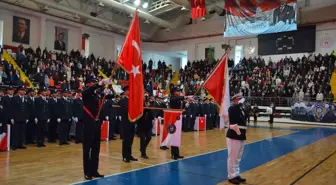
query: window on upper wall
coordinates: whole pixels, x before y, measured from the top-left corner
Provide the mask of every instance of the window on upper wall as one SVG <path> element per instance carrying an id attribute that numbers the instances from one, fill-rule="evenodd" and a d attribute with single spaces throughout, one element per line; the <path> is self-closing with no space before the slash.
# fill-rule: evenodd
<path id="1" fill-rule="evenodd" d="M 235 54 L 234 65 L 236 66 L 243 57 L 243 46 L 241 45 L 236 45 L 235 48 Z"/>

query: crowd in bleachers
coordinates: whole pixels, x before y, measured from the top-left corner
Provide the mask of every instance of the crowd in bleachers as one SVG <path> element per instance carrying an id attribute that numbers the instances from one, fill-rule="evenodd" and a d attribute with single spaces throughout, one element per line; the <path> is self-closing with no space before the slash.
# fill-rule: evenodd
<path id="1" fill-rule="evenodd" d="M 320 101 L 333 99 L 331 92 L 330 81 L 331 75 L 335 65 L 335 56 L 331 54 L 319 55 L 311 55 L 300 58 L 294 59 L 290 57 L 286 57 L 278 61 L 272 61 L 271 57 L 267 62 L 261 58 L 243 58 L 237 65 L 233 65 L 233 60 L 229 60 L 230 74 L 230 95 L 241 92 L 247 97 L 283 97 L 292 98 L 296 100 L 316 100 Z M 38 47 L 35 51 L 31 48 L 25 49 L 19 47 L 16 53 L 16 59 L 17 63 L 30 79 L 40 86 L 64 88 L 76 90 L 83 87 L 87 78 L 91 76 L 99 76 L 98 69 L 109 76 L 115 64 L 115 61 L 108 61 L 102 57 L 97 57 L 92 54 L 87 57 L 82 56 L 78 50 L 67 53 L 60 53 L 48 51 L 46 47 L 43 51 Z M 179 70 L 180 77 L 178 83 L 185 95 L 194 95 L 210 73 L 218 61 L 206 59 L 192 62 L 188 61 L 187 65 Z M 172 66 L 160 61 L 153 61 L 143 62 L 144 82 L 145 89 L 150 93 L 154 90 L 168 89 L 173 76 Z M 17 85 L 21 84 L 19 72 L 14 70 L 12 66 L 5 62 L 0 68 L 0 84 Z M 128 80 L 128 75 L 120 67 L 115 74 L 115 79 L 120 80 Z M 154 62 L 158 62 L 156 70 L 154 68 Z"/>

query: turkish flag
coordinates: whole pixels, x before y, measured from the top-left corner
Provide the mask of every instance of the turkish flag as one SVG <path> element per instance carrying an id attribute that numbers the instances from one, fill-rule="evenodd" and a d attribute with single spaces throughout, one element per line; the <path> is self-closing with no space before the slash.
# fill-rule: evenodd
<path id="1" fill-rule="evenodd" d="M 214 99 L 216 103 L 220 108 L 220 116 L 224 118 L 227 118 L 223 121 L 227 121 L 228 113 L 228 109 L 230 105 L 230 97 L 229 86 L 228 65 L 228 55 L 226 52 L 216 67 L 212 72 L 205 82 L 203 86 L 209 93 Z M 220 128 L 224 128 L 224 122 L 220 124 Z"/>
<path id="2" fill-rule="evenodd" d="M 262 2 L 258 4 L 258 7 L 263 11 L 268 11 L 274 9 L 278 7 L 280 7 L 281 3 L 280 4 L 280 0 L 270 1 L 263 0 Z M 296 0 L 287 0 L 287 4 L 294 3 L 296 3 Z"/>
<path id="3" fill-rule="evenodd" d="M 256 14 L 257 6 L 255 0 L 242 0 L 239 2 L 238 2 L 235 0 L 225 0 L 225 7 L 224 9 L 231 14 L 235 16 L 244 17 L 251 17 L 255 15 Z"/>
<path id="4" fill-rule="evenodd" d="M 133 122 L 140 118 L 143 114 L 144 94 L 143 76 L 142 69 L 142 59 L 140 43 L 140 31 L 139 24 L 138 11 L 136 11 L 134 16 L 130 27 L 128 32 L 118 60 L 119 65 L 129 74 L 129 99 L 128 103 L 129 103 L 128 109 L 129 121 Z"/>
<path id="5" fill-rule="evenodd" d="M 205 0 L 191 0 L 191 7 L 192 19 L 195 19 L 203 17 L 206 15 L 206 11 Z"/>

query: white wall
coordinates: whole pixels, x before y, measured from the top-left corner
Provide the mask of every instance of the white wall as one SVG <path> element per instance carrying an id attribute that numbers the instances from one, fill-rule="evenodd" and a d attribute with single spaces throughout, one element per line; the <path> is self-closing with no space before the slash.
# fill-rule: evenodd
<path id="1" fill-rule="evenodd" d="M 18 46 L 21 44 L 19 43 L 12 42 L 13 24 L 13 16 L 16 16 L 28 19 L 30 19 L 30 44 L 28 45 L 23 44 L 24 47 L 31 46 L 34 48 L 40 45 L 41 39 L 40 35 L 41 31 L 41 18 L 32 14 L 28 11 L 20 11 L 22 12 L 6 10 L 1 8 L 2 5 L 0 5 L 0 19 L 3 20 L 3 25 L 4 27 L 3 32 L 3 36 L 4 40 L 3 41 L 4 45 Z"/>
<path id="2" fill-rule="evenodd" d="M 55 31 L 55 27 L 58 27 L 63 28 L 68 30 L 68 34 L 67 49 L 69 51 L 73 50 L 72 49 L 81 51 L 82 35 L 82 28 L 80 27 L 73 26 L 63 23 L 53 20 L 47 19 L 44 21 L 46 21 L 45 26 L 46 24 L 46 29 L 45 46 L 50 50 L 54 51 Z"/>
<path id="3" fill-rule="evenodd" d="M 153 68 L 156 69 L 157 69 L 157 64 L 160 59 L 161 62 L 165 62 L 167 66 L 170 64 L 172 65 L 173 69 L 173 71 L 176 71 L 180 69 L 181 65 L 181 59 L 176 57 L 172 57 L 166 56 L 159 54 L 151 52 L 143 52 L 142 55 L 142 60 L 146 63 L 148 64 L 148 62 L 151 58 L 153 62 Z"/>
<path id="4" fill-rule="evenodd" d="M 23 8 L 7 4 L 7 3 L 0 2 L 0 20 L 4 20 L 4 40 L 3 45 L 17 46 L 21 44 L 12 42 L 13 18 L 14 15 L 28 19 L 30 19 L 30 45 L 24 45 L 24 47 L 32 46 L 30 47 L 35 48 L 39 46 L 42 48 L 47 47 L 48 49 L 53 51 L 55 35 L 55 26 L 56 26 L 68 29 L 68 35 L 69 39 L 68 44 L 68 51 L 73 49 L 77 50 L 77 49 L 81 50 L 82 34 L 86 33 L 90 34 L 90 53 L 94 52 L 93 53 L 97 56 L 102 56 L 109 59 L 115 59 L 116 55 L 116 44 L 122 44 L 124 40 L 124 36 L 96 28 L 80 24 L 81 23 L 74 22 L 33 11 Z"/>
<path id="5" fill-rule="evenodd" d="M 0 45 L 2 48 L 3 44 L 2 45 L 3 42 L 3 22 L 4 21 L 0 20 Z"/>

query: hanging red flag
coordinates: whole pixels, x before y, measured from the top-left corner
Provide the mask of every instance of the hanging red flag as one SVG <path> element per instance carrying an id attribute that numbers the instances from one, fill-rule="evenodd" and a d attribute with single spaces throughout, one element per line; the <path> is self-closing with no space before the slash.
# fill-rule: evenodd
<path id="1" fill-rule="evenodd" d="M 206 11 L 205 0 L 191 0 L 191 7 L 192 19 L 195 19 L 203 17 L 206 15 Z"/>
<path id="2" fill-rule="evenodd" d="M 142 65 L 142 59 L 140 43 L 140 32 L 138 15 L 138 11 L 136 11 L 131 24 L 130 28 L 128 32 L 118 60 L 119 65 L 129 74 L 129 99 L 128 103 L 129 103 L 128 109 L 129 121 L 133 122 L 140 118 L 143 114 L 144 92 L 143 80 Z"/>

